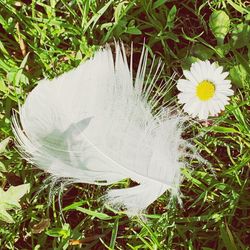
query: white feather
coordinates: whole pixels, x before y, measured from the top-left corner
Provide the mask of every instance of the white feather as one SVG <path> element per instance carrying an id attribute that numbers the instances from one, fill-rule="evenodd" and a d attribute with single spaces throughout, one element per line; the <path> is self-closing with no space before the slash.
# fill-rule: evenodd
<path id="1" fill-rule="evenodd" d="M 161 68 L 160 63 L 154 76 L 145 80 L 147 53 L 144 48 L 134 84 L 133 85 L 132 69 L 128 67 L 124 47 L 116 46 L 116 54 L 114 63 L 111 49 L 107 47 L 97 52 L 93 58 L 80 65 L 79 67 L 52 80 L 44 80 L 39 83 L 28 96 L 26 101 L 19 111 L 20 123 L 15 115 L 13 122 L 13 129 L 18 142 L 27 159 L 33 164 L 59 178 L 62 177 L 71 178 L 78 182 L 102 185 L 107 185 L 129 177 L 140 184 L 132 188 L 110 190 L 106 197 L 109 203 L 125 207 L 128 214 L 138 214 L 153 202 L 167 190 L 174 191 L 178 190 L 180 182 L 180 170 L 185 164 L 180 161 L 188 144 L 181 138 L 183 119 L 180 115 L 171 115 L 169 110 L 163 109 L 154 116 L 153 108 L 159 101 L 153 93 Z M 159 88 L 163 94 L 166 87 Z"/>

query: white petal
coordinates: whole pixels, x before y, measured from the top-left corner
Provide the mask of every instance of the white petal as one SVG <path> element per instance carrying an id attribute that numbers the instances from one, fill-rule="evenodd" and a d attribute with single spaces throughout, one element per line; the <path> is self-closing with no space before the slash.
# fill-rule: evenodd
<path id="1" fill-rule="evenodd" d="M 186 70 L 183 70 L 183 73 L 185 77 L 193 83 L 194 83 L 194 84 L 198 82 L 196 78 L 195 79 L 195 75 L 194 77 L 191 72 Z"/>
<path id="2" fill-rule="evenodd" d="M 206 67 L 205 71 L 207 72 L 206 75 L 207 75 L 207 79 L 214 83 L 218 78 L 220 76 L 216 73 L 216 69 L 218 68 L 211 66 L 213 65 L 209 63 Z"/>
<path id="3" fill-rule="evenodd" d="M 217 69 L 216 67 L 216 70 L 215 70 L 218 75 L 220 75 L 222 73 L 223 69 L 222 65 L 221 67 L 220 65 Z"/>
<path id="4" fill-rule="evenodd" d="M 208 118 L 208 112 L 209 114 L 208 109 L 205 102 L 203 102 L 200 108 L 199 114 L 198 115 L 200 120 L 204 120 Z"/>
<path id="5" fill-rule="evenodd" d="M 186 103 L 190 101 L 193 97 L 193 94 L 187 93 L 182 93 L 182 92 L 178 94 L 178 98 L 180 103 Z"/>
<path id="6" fill-rule="evenodd" d="M 235 92 L 231 89 L 221 89 L 217 91 L 219 92 L 219 93 L 224 95 L 227 96 L 232 96 L 234 93 Z"/>
<path id="7" fill-rule="evenodd" d="M 194 112 L 197 116 L 198 115 L 201 105 L 200 101 L 198 101 L 197 100 L 196 105 L 193 110 L 193 114 Z"/>
<path id="8" fill-rule="evenodd" d="M 220 75 L 225 79 L 229 74 L 229 72 L 224 72 Z"/>
<path id="9" fill-rule="evenodd" d="M 202 71 L 202 69 L 200 63 L 201 62 L 195 62 L 197 63 L 193 63 L 190 70 L 192 75 L 195 77 L 198 82 L 202 82 L 200 81 L 204 80 L 204 75 Z"/>
<path id="10" fill-rule="evenodd" d="M 204 61 L 200 63 L 201 70 L 202 76 L 203 74 L 203 80 L 205 76 L 206 79 L 208 75 L 212 73 L 212 70 L 210 62 L 207 60 L 205 61 Z"/>
<path id="11" fill-rule="evenodd" d="M 219 84 L 217 85 L 216 86 L 216 91 L 225 90 L 231 89 L 232 85 L 230 84 Z"/>
<path id="12" fill-rule="evenodd" d="M 226 96 L 219 93 L 216 93 L 215 96 L 214 101 L 216 101 L 216 102 L 220 107 L 220 109 L 223 109 L 226 104 L 227 106 L 229 98 Z"/>
<path id="13" fill-rule="evenodd" d="M 209 104 L 208 102 L 209 110 L 210 113 L 212 117 L 213 116 L 217 115 L 220 111 L 221 110 L 217 102 L 213 100 L 210 100 Z"/>
<path id="14" fill-rule="evenodd" d="M 194 93 L 195 89 L 195 86 L 191 81 L 183 79 L 179 79 L 177 83 L 177 88 L 179 91 L 186 92 L 190 92 Z"/>
<path id="15" fill-rule="evenodd" d="M 217 66 L 216 62 L 214 62 L 211 64 L 211 68 L 214 70 L 218 69 L 217 68 Z"/>
<path id="16" fill-rule="evenodd" d="M 203 80 L 210 80 L 212 75 L 213 75 L 213 71 L 214 71 L 211 66 L 210 62 L 207 60 L 205 61 L 204 61 L 200 63 L 201 71 L 203 78 Z"/>
<path id="17" fill-rule="evenodd" d="M 221 92 L 217 92 L 215 93 L 219 99 L 224 99 L 228 101 L 230 98 L 225 95 L 220 93 Z"/>
<path id="18" fill-rule="evenodd" d="M 199 102 L 195 100 L 194 102 L 193 100 L 191 101 L 190 102 L 185 104 L 183 108 L 185 109 L 183 110 L 190 114 L 195 114 L 193 113 L 197 114 L 198 112 L 197 108 L 198 110 L 199 108 Z"/>
<path id="19" fill-rule="evenodd" d="M 222 100 L 218 98 L 214 98 L 213 100 L 215 109 L 217 106 L 220 111 L 225 105 L 223 100 L 222 102 Z"/>
<path id="20" fill-rule="evenodd" d="M 214 105 L 214 109 L 215 109 L 217 114 L 220 113 L 221 110 L 224 110 L 224 104 L 220 102 L 222 101 L 218 101 L 216 102 L 215 100 Z"/>
<path id="21" fill-rule="evenodd" d="M 196 115 L 198 114 L 192 111 L 188 110 L 188 106 L 186 103 L 183 107 L 183 110 L 187 113 L 194 118 L 194 117 L 198 116 Z"/>
<path id="22" fill-rule="evenodd" d="M 227 84 L 231 86 L 231 80 L 226 79 L 220 84 Z"/>
<path id="23" fill-rule="evenodd" d="M 209 115 L 214 116 L 216 113 L 212 102 L 210 100 L 209 102 L 208 100 L 207 105 L 209 111 Z"/>

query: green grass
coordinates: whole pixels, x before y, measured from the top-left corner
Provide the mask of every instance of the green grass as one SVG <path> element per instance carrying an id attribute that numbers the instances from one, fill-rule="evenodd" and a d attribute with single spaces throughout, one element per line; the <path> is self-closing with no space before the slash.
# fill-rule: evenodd
<path id="1" fill-rule="evenodd" d="M 134 45 L 135 59 L 137 59 L 144 40 L 151 54 L 154 53 L 165 62 L 165 68 L 162 78 L 166 79 L 177 71 L 177 78 L 181 76 L 182 68 L 189 68 L 191 63 L 200 59 L 205 60 L 218 61 L 230 74 L 235 94 L 225 111 L 217 118 L 213 119 L 208 127 L 196 122 L 188 131 L 186 135 L 202 133 L 195 141 L 203 157 L 211 163 L 211 168 L 193 161 L 193 169 L 183 171 L 185 179 L 181 187 L 183 208 L 174 200 L 169 203 L 169 195 L 165 194 L 148 208 L 147 222 L 136 218 L 129 219 L 126 215 L 102 204 L 98 198 L 105 193 L 106 188 L 91 185 L 81 184 L 66 187 L 61 196 L 53 195 L 49 204 L 49 187 L 39 192 L 47 175 L 21 159 L 14 146 L 13 139 L 9 142 L 5 150 L 0 154 L 1 168 L 0 182 L 3 189 L 29 182 L 32 189 L 21 199 L 21 209 L 9 211 L 16 223 L 8 224 L 0 220 L 0 249 L 173 249 L 230 249 L 250 249 L 250 125 L 250 24 L 250 9 L 246 1 L 236 0 L 195 1 L 145 0 L 112 0 L 108 1 L 76 0 L 18 1 L 0 0 L 0 141 L 8 137 L 14 138 L 11 131 L 11 116 L 14 111 L 40 79 L 54 77 L 75 67 L 88 58 L 102 45 L 120 39 L 129 47 L 132 41 Z M 163 98 L 167 101 L 178 93 L 175 88 Z M 114 186 L 122 187 L 131 185 L 131 181 L 126 180 Z M 62 198 L 61 211 L 58 202 Z"/>

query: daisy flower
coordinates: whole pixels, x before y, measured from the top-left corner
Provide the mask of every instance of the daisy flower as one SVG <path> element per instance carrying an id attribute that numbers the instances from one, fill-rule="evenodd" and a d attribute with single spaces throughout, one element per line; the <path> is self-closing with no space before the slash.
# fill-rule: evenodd
<path id="1" fill-rule="evenodd" d="M 223 72 L 223 66 L 217 67 L 215 63 L 211 63 L 207 61 L 202 61 L 196 62 L 191 65 L 190 71 L 184 69 L 183 73 L 186 79 L 179 79 L 177 83 L 177 87 L 180 92 L 178 96 L 179 103 L 184 104 L 183 110 L 193 117 L 193 118 L 197 116 L 201 119 L 206 119 L 210 116 L 216 116 L 222 109 L 223 111 L 229 100 L 229 96 L 232 96 L 234 92 L 231 88 L 231 81 L 226 79 L 229 73 L 227 72 Z"/>

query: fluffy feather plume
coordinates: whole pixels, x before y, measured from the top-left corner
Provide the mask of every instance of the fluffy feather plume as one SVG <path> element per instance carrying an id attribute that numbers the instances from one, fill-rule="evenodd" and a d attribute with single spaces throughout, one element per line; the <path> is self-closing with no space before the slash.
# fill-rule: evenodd
<path id="1" fill-rule="evenodd" d="M 25 158 L 33 164 L 59 178 L 70 178 L 76 182 L 80 182 L 101 185 L 108 185 L 129 177 L 140 185 L 131 188 L 110 190 L 106 196 L 108 203 L 124 207 L 129 215 L 137 215 L 167 190 L 174 192 L 178 189 L 181 179 L 180 169 L 186 165 L 181 160 L 184 156 L 189 144 L 181 138 L 184 118 L 179 115 L 171 115 L 168 109 L 157 110 L 160 104 L 159 95 L 153 94 L 162 67 L 160 63 L 152 76 L 153 65 L 150 71 L 151 75 L 145 80 L 147 56 L 147 49 L 143 49 L 137 73 L 134 81 L 132 73 L 132 59 L 129 67 L 126 58 L 124 47 L 116 44 L 116 55 L 114 60 L 111 50 L 108 46 L 96 53 L 94 57 L 82 64 L 77 68 L 50 81 L 46 80 L 41 81 L 28 96 L 24 104 L 19 111 L 19 119 L 16 114 L 13 119 L 13 129 L 19 145 Z M 166 91 L 167 83 L 163 83 L 158 89 L 161 95 Z"/>

